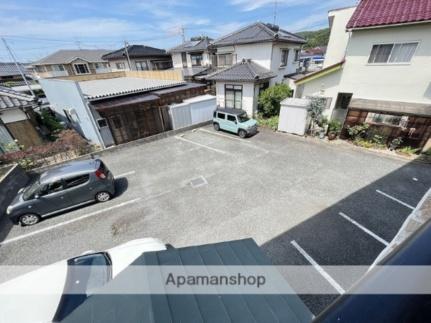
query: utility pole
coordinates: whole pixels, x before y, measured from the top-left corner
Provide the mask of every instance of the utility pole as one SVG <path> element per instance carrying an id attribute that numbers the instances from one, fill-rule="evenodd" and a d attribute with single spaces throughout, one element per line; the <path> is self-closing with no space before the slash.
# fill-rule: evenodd
<path id="1" fill-rule="evenodd" d="M 181 26 L 181 30 L 182 42 L 184 43 L 186 42 L 185 33 L 185 29 L 183 25 Z"/>
<path id="2" fill-rule="evenodd" d="M 4 38 L 2 38 L 2 40 L 6 48 L 14 62 L 14 63 L 27 87 L 28 87 L 30 92 L 33 97 L 35 97 L 35 95 L 23 72 L 16 59 L 16 58 L 11 49 Z"/>
<path id="3" fill-rule="evenodd" d="M 278 1 L 276 0 L 274 2 L 274 17 L 273 24 L 276 25 L 277 11 L 277 9 Z"/>
<path id="4" fill-rule="evenodd" d="M 126 56 L 130 72 L 131 70 L 132 72 L 132 68 L 129 55 L 128 48 L 129 45 L 127 41 L 124 41 L 125 51 Z"/>

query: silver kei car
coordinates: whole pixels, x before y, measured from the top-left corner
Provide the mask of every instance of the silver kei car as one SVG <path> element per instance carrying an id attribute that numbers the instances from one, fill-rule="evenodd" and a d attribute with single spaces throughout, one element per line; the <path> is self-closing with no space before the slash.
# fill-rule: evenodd
<path id="1" fill-rule="evenodd" d="M 100 202 L 105 202 L 111 199 L 115 193 L 114 176 L 100 159 L 89 159 L 91 160 L 73 161 L 51 169 L 38 176 L 26 187 L 21 189 L 6 211 L 13 223 L 28 226 L 38 223 L 42 218 L 90 203 L 97 201 Z"/>

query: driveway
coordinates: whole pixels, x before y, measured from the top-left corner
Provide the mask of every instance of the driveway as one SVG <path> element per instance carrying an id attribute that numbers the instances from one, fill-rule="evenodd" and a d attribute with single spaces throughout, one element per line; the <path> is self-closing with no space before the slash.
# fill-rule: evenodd
<path id="1" fill-rule="evenodd" d="M 346 149 L 335 145 L 264 130 L 255 136 L 244 140 L 224 132 L 215 132 L 208 126 L 173 137 L 146 144 L 130 146 L 104 153 L 102 158 L 117 177 L 119 196 L 103 204 L 96 204 L 48 219 L 33 227 L 13 227 L 0 245 L 0 260 L 3 265 L 36 265 L 47 264 L 91 250 L 103 250 L 132 239 L 153 236 L 178 247 L 251 237 L 261 246 L 275 264 L 352 265 L 369 265 L 394 236 L 409 213 L 431 185 L 430 165 L 408 162 L 353 149 Z M 320 312 L 335 296 L 311 296 L 303 295 L 303 299 L 315 314 Z M 348 289 L 352 282 L 328 282 L 338 293 Z"/>

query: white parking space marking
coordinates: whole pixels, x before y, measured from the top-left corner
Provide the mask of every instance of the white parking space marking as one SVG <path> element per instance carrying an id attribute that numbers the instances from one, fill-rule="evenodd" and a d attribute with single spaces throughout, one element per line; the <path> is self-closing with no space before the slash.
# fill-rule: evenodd
<path id="1" fill-rule="evenodd" d="M 202 144 L 198 143 L 188 139 L 184 138 L 180 136 L 175 136 L 176 139 L 184 141 L 201 147 L 214 151 L 218 153 L 225 154 L 225 155 L 229 155 L 231 154 L 227 152 L 222 150 L 218 149 Z"/>
<path id="2" fill-rule="evenodd" d="M 389 245 L 389 242 L 388 242 L 371 231 L 354 220 L 345 214 L 341 212 L 339 212 L 339 215 L 359 228 L 386 246 Z"/>
<path id="3" fill-rule="evenodd" d="M 123 173 L 115 176 L 115 178 L 127 177 L 128 176 L 133 175 L 137 172 L 135 171 L 128 171 L 130 172 Z"/>
<path id="4" fill-rule="evenodd" d="M 137 199 L 130 200 L 110 207 L 95 211 L 73 219 L 53 225 L 45 228 L 30 232 L 26 234 L 9 239 L 0 242 L 0 246 L 2 246 L 14 242 L 33 236 L 38 234 L 52 230 L 59 227 L 79 221 L 96 215 L 128 205 L 138 202 L 143 198 L 135 198 Z"/>
<path id="5" fill-rule="evenodd" d="M 392 196 L 379 190 L 376 190 L 376 192 L 396 202 L 397 202 L 402 205 L 413 210 L 416 208 L 412 206 Z"/>
<path id="6" fill-rule="evenodd" d="M 295 240 L 292 240 L 291 243 L 312 266 L 338 291 L 338 293 L 343 294 L 345 293 L 345 290 L 327 273 L 310 255 L 300 246 L 298 244 Z"/>
<path id="7" fill-rule="evenodd" d="M 241 142 L 243 144 L 250 146 L 255 149 L 259 150 L 263 152 L 268 153 L 268 150 L 264 149 L 261 148 L 247 141 L 247 139 L 236 138 L 236 137 L 223 134 L 218 132 L 210 131 L 206 129 L 199 128 L 198 131 L 207 133 L 213 135 L 222 137 Z"/>

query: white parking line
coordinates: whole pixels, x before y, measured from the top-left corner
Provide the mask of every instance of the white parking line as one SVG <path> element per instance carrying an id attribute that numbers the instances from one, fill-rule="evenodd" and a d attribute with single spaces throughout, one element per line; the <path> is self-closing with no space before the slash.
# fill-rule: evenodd
<path id="1" fill-rule="evenodd" d="M 295 240 L 292 240 L 291 243 L 307 260 L 330 284 L 341 294 L 345 294 L 345 291 L 328 273 L 301 247 L 298 244 Z"/>
<path id="2" fill-rule="evenodd" d="M 9 239 L 0 242 L 0 246 L 1 246 L 17 241 L 36 235 L 44 232 L 52 230 L 59 227 L 79 221 L 101 213 L 122 207 L 131 204 L 135 203 L 141 200 L 143 198 L 135 198 L 137 199 L 130 200 L 110 207 L 92 212 L 76 218 L 63 222 L 41 229 L 34 231 L 30 232 L 26 234 Z"/>
<path id="3" fill-rule="evenodd" d="M 245 139 L 238 138 L 220 133 L 212 131 L 210 131 L 206 129 L 199 128 L 198 131 L 207 133 L 209 134 L 218 136 L 238 141 L 255 149 L 266 153 L 270 152 L 268 150 L 261 148 L 249 142 Z"/>
<path id="4" fill-rule="evenodd" d="M 114 176 L 117 178 L 126 177 L 132 175 L 136 173 L 136 171 L 131 171 L 124 173 Z"/>
<path id="5" fill-rule="evenodd" d="M 228 152 L 211 147 L 203 144 L 198 143 L 193 141 L 179 136 L 175 136 L 176 139 L 184 141 L 201 147 L 217 152 L 223 154 L 229 154 Z"/>
<path id="6" fill-rule="evenodd" d="M 389 242 L 388 242 L 360 224 L 345 214 L 341 212 L 339 212 L 339 215 L 346 219 L 346 220 L 350 222 L 368 234 L 386 246 L 389 245 Z"/>
<path id="7" fill-rule="evenodd" d="M 402 205 L 413 210 L 416 208 L 412 206 L 392 196 L 379 190 L 376 190 L 376 192 L 392 200 L 397 202 Z"/>

